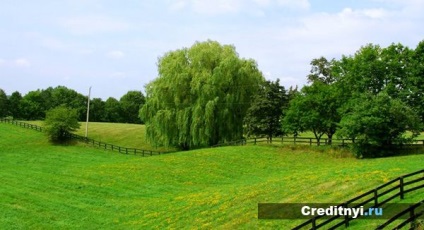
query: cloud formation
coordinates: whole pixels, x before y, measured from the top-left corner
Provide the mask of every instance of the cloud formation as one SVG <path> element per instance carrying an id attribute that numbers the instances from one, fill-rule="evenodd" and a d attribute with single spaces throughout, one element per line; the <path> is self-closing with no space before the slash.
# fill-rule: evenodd
<path id="1" fill-rule="evenodd" d="M 214 1 L 192 0 L 138 1 L 125 2 L 89 0 L 63 1 L 59 4 L 41 4 L 30 0 L 24 8 L 18 6 L 12 1 L 5 1 L 0 9 L 0 48 L 1 52 L 0 67 L 0 79 L 21 77 L 27 86 L 11 80 L 2 82 L 2 87 L 9 92 L 34 90 L 34 82 L 41 88 L 58 84 L 74 86 L 76 90 L 85 92 L 87 86 L 81 86 L 82 81 L 104 90 L 104 95 L 97 95 L 104 98 L 111 96 L 120 97 L 130 89 L 143 90 L 143 86 L 157 77 L 157 58 L 169 51 L 191 46 L 194 42 L 209 39 L 215 40 L 221 43 L 234 45 L 242 58 L 251 58 L 257 61 L 259 68 L 267 79 L 274 80 L 279 77 L 286 87 L 305 84 L 311 60 L 323 56 L 329 59 L 352 54 L 362 46 L 371 43 L 384 46 L 399 42 L 413 49 L 423 39 L 424 1 L 420 0 L 315 1 L 301 0 L 220 0 Z M 111 81 L 98 81 L 106 77 Z"/>
<path id="2" fill-rule="evenodd" d="M 125 54 L 121 51 L 111 51 L 106 54 L 106 55 L 108 58 L 115 59 L 120 59 L 124 58 Z"/>
<path id="3" fill-rule="evenodd" d="M 31 66 L 31 64 L 29 60 L 25 58 L 19 58 L 14 61 L 15 66 L 20 67 L 26 68 Z"/>
<path id="4" fill-rule="evenodd" d="M 130 28 L 129 24 L 125 22 L 107 17 L 103 16 L 94 16 L 90 15 L 88 16 L 82 16 L 69 18 L 62 21 L 61 25 L 71 33 L 77 35 L 92 35 L 102 33 L 107 33 L 124 31 Z"/>

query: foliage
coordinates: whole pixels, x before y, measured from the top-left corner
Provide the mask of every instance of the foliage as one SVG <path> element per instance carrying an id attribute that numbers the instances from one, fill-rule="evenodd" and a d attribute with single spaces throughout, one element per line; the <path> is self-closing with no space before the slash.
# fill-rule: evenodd
<path id="1" fill-rule="evenodd" d="M 110 97 L 106 100 L 105 105 L 105 113 L 106 121 L 113 122 L 121 122 L 122 119 L 120 117 L 121 112 L 121 108 L 118 100 L 112 97 Z"/>
<path id="2" fill-rule="evenodd" d="M 424 122 L 424 63 L 424 39 L 418 45 L 414 51 L 411 56 L 411 60 L 413 68 L 411 68 L 408 82 L 408 86 L 409 90 L 405 99 L 408 104 L 417 111 L 422 121 Z"/>
<path id="3" fill-rule="evenodd" d="M 145 98 L 141 91 L 128 91 L 126 94 L 121 97 L 119 103 L 120 103 L 121 111 L 121 120 L 129 123 L 138 124 L 142 123 L 139 117 L 139 111 L 145 102 Z"/>
<path id="4" fill-rule="evenodd" d="M 290 102 L 289 107 L 282 122 L 283 127 L 287 132 L 291 132 L 295 134 L 309 130 L 313 132 L 318 143 L 323 135 L 327 134 L 330 144 L 333 135 L 336 131 L 338 122 L 340 121 L 341 117 L 339 110 L 342 106 L 344 102 L 343 99 L 342 94 L 335 85 L 329 85 L 325 84 L 320 81 L 316 81 L 312 85 L 303 87 L 300 93 Z"/>
<path id="5" fill-rule="evenodd" d="M 0 89 L 0 118 L 5 117 L 8 115 L 9 103 L 7 96 L 3 89 Z"/>
<path id="6" fill-rule="evenodd" d="M 334 83 L 336 79 L 334 77 L 332 72 L 335 61 L 335 59 L 328 61 L 325 57 L 321 57 L 317 59 L 313 59 L 310 64 L 311 64 L 311 68 L 310 73 L 307 77 L 309 82 L 311 83 L 319 81 L 325 84 L 329 84 Z"/>
<path id="7" fill-rule="evenodd" d="M 100 98 L 94 98 L 90 100 L 90 104 L 89 121 L 94 122 L 104 122 L 108 121 L 106 117 L 106 106 L 104 101 Z"/>
<path id="8" fill-rule="evenodd" d="M 281 126 L 281 118 L 283 113 L 283 109 L 287 106 L 288 101 L 288 97 L 284 88 L 285 87 L 279 85 L 279 78 L 275 82 L 269 81 L 265 81 L 261 87 L 258 93 L 256 94 L 244 120 L 246 128 L 247 136 L 256 135 L 254 136 L 266 135 L 272 143 L 272 137 L 275 136 L 282 135 L 283 134 Z"/>
<path id="9" fill-rule="evenodd" d="M 217 42 L 211 40 L 204 42 L 197 42 L 191 47 L 169 52 L 159 59 L 158 66 L 159 77 L 146 86 L 146 103 L 141 110 L 140 116 L 145 123 L 149 140 L 159 145 L 172 146 L 177 146 L 183 149 L 187 149 L 202 146 L 210 146 L 221 142 L 230 141 L 241 138 L 243 133 L 243 119 L 255 93 L 263 79 L 261 72 L 257 69 L 257 64 L 252 60 L 240 59 L 234 47 L 229 45 L 221 45 Z"/>
<path id="10" fill-rule="evenodd" d="M 29 92 L 23 96 L 16 90 L 9 98 L 7 103 L 11 105 L 1 111 L 17 119 L 32 120 L 43 120 L 46 115 L 46 111 L 62 105 L 71 108 L 76 109 L 78 114 L 78 120 L 82 121 L 86 121 L 87 101 L 87 97 L 75 91 L 64 86 L 59 86 L 55 87 L 50 87 Z M 90 100 L 90 121 L 105 122 L 139 123 L 142 123 L 138 117 L 138 110 L 140 109 L 140 105 L 144 103 L 144 97 L 140 91 L 130 91 L 119 100 L 111 97 L 107 103 L 100 98 L 94 98 Z"/>
<path id="11" fill-rule="evenodd" d="M 31 91 L 26 94 L 22 99 L 21 103 L 22 109 L 21 114 L 22 112 L 22 118 L 26 120 L 39 120 L 44 119 L 45 115 L 45 111 L 51 108 L 47 108 L 45 107 L 46 103 L 43 100 L 41 96 L 41 90 L 37 90 L 35 91 Z"/>
<path id="12" fill-rule="evenodd" d="M 340 125 L 341 129 L 338 131 L 338 135 L 350 138 L 355 139 L 355 150 L 358 157 L 366 157 L 384 155 L 388 154 L 384 149 L 393 149 L 393 145 L 401 145 L 406 143 L 418 135 L 421 127 L 419 118 L 415 112 L 403 102 L 398 99 L 392 99 L 386 92 L 382 92 L 376 95 L 364 95 L 360 98 L 353 100 L 351 104 L 352 110 L 342 118 Z M 406 131 L 411 131 L 411 137 L 406 136 Z"/>
<path id="13" fill-rule="evenodd" d="M 18 91 L 14 91 L 9 98 L 9 115 L 10 115 L 15 119 L 19 119 L 23 117 L 22 112 L 22 96 Z"/>
<path id="14" fill-rule="evenodd" d="M 78 113 L 76 109 L 70 109 L 64 106 L 60 106 L 50 110 L 46 112 L 46 118 L 44 122 L 44 128 L 47 135 L 51 141 L 56 142 L 60 142 L 64 141 L 68 138 L 68 134 L 78 129 L 81 126 L 78 122 Z"/>

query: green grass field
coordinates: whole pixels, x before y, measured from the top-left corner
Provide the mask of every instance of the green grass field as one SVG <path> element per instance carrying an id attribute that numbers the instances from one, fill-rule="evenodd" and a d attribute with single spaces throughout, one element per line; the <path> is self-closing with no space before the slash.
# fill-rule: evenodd
<path id="1" fill-rule="evenodd" d="M 117 145 L 124 147 L 160 151 L 173 151 L 176 149 L 169 147 L 170 148 L 152 146 L 146 139 L 145 134 L 145 126 L 136 124 L 109 123 L 97 122 L 90 122 L 88 130 L 88 137 L 94 139 L 94 140 Z M 81 126 L 75 133 L 82 136 L 85 136 L 86 124 L 85 122 L 80 122 Z M 41 126 L 43 126 L 43 121 L 25 121 L 25 122 Z"/>
<path id="2" fill-rule="evenodd" d="M 423 168 L 424 155 L 414 155 L 398 157 L 360 160 L 349 157 L 341 158 L 329 149 L 299 147 L 245 146 L 204 149 L 143 158 L 89 147 L 79 144 L 68 146 L 51 145 L 43 134 L 0 122 L 0 177 L 2 181 L 0 209 L 0 226 L 5 229 L 170 229 L 235 229 L 286 229 L 302 222 L 290 220 L 257 220 L 257 203 L 262 202 L 341 202 L 367 191 L 391 179 Z M 351 229 L 364 229 L 379 223 L 359 220 L 351 223 Z M 424 198 L 421 190 L 407 195 L 405 202 L 414 202 Z"/>

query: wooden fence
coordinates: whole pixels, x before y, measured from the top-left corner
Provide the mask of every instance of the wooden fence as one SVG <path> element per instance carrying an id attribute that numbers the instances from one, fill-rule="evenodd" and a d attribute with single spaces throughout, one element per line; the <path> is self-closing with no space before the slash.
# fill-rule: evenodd
<path id="1" fill-rule="evenodd" d="M 243 145 L 251 144 L 255 145 L 262 144 L 278 144 L 307 145 L 311 146 L 314 145 L 325 145 L 342 146 L 346 146 L 355 142 L 351 139 L 337 139 L 333 138 L 331 141 L 327 138 L 322 138 L 318 141 L 316 138 L 310 137 L 288 137 L 284 136 L 282 137 L 276 137 L 271 141 L 267 138 L 258 138 L 242 139 L 218 144 L 210 147 L 230 146 Z M 410 144 L 406 144 L 399 146 L 400 149 L 411 146 L 419 147 L 424 146 L 424 140 L 413 140 Z"/>
<path id="2" fill-rule="evenodd" d="M 133 148 L 124 147 L 112 144 L 109 144 L 104 142 L 96 141 L 96 140 L 75 134 L 71 133 L 67 133 L 71 139 L 81 141 L 91 145 L 95 147 L 101 148 L 105 150 L 109 150 L 116 151 L 123 154 L 128 154 L 146 156 L 160 155 L 170 153 L 172 152 L 158 151 L 148 150 Z M 25 128 L 32 129 L 41 132 L 43 131 L 43 127 L 19 121 L 9 119 L 5 119 L 1 118 L 0 122 L 12 124 L 18 126 Z"/>
<path id="3" fill-rule="evenodd" d="M 410 228 L 408 229 L 414 229 L 414 230 L 418 228 L 417 223 L 418 218 L 422 216 L 424 216 L 424 199 L 420 202 L 410 206 L 409 208 L 405 209 L 394 216 L 387 221 L 383 224 L 378 227 L 377 230 L 379 230 L 383 229 L 389 225 L 396 220 L 397 220 L 402 217 L 409 214 L 409 216 L 407 219 L 396 226 L 392 229 L 400 229 L 404 227 L 409 223 L 410 224 Z M 423 207 L 423 210 L 419 211 L 418 210 L 419 206 Z"/>
<path id="4" fill-rule="evenodd" d="M 394 179 L 374 189 L 360 195 L 337 206 L 348 208 L 358 208 L 367 204 L 372 203 L 371 209 L 372 208 L 380 207 L 397 197 L 404 199 L 405 194 L 420 189 L 424 188 L 424 183 L 418 183 L 424 181 L 424 169 Z M 335 229 L 342 226 L 348 227 L 350 221 L 355 220 L 351 217 L 338 215 L 324 220 L 324 216 L 318 216 L 310 219 L 292 229 L 296 230 L 304 228 L 316 230 L 325 227 L 325 229 Z M 387 222 L 377 228 L 378 229 L 382 229 L 386 226 L 404 215 L 401 211 L 399 214 L 393 217 Z M 413 214 L 401 224 L 405 225 L 408 223 L 412 223 L 421 215 Z M 402 212 L 411 212 L 421 205 L 417 204 Z"/>

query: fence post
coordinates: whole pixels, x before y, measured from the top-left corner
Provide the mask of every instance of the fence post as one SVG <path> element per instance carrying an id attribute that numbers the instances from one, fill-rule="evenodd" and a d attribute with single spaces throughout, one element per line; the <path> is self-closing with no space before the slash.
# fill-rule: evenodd
<path id="1" fill-rule="evenodd" d="M 400 179 L 400 198 L 403 199 L 404 199 L 404 184 L 403 177 L 398 178 Z"/>
<path id="2" fill-rule="evenodd" d="M 376 208 L 378 205 L 378 190 L 376 189 L 374 189 L 374 202 Z"/>
<path id="3" fill-rule="evenodd" d="M 144 149 L 143 151 L 142 149 L 142 155 L 144 158 L 145 153 Z"/>
<path id="4" fill-rule="evenodd" d="M 254 139 L 254 145 L 256 145 L 256 136 Z"/>
<path id="5" fill-rule="evenodd" d="M 294 136 L 294 144 L 296 144 L 296 136 Z"/>
<path id="6" fill-rule="evenodd" d="M 410 229 L 416 229 L 417 225 L 416 227 L 416 217 L 414 211 L 415 208 L 412 207 L 412 204 L 410 207 L 410 214 L 411 224 Z"/>
<path id="7" fill-rule="evenodd" d="M 310 146 L 312 146 L 312 138 L 310 138 Z"/>
<path id="8" fill-rule="evenodd" d="M 348 215 L 344 215 L 344 221 L 346 229 L 348 226 L 349 228 L 349 216 Z M 342 205 L 344 208 L 348 208 L 348 203 L 346 203 Z"/>

